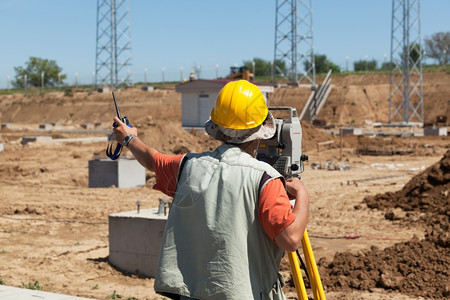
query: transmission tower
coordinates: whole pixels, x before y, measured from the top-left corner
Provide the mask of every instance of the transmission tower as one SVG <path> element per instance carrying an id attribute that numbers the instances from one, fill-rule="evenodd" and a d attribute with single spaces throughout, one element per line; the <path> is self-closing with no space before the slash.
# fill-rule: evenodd
<path id="1" fill-rule="evenodd" d="M 297 84 L 305 79 L 314 86 L 316 82 L 315 75 L 315 69 L 313 39 L 312 0 L 276 0 L 276 7 L 275 36 L 275 51 L 272 73 L 273 81 L 276 82 L 276 75 L 279 74 L 284 77 L 288 77 L 291 83 Z M 284 62 L 288 69 L 289 74 L 284 74 L 279 67 L 278 62 Z M 303 72 L 299 71 L 303 68 Z"/>
<path id="2" fill-rule="evenodd" d="M 420 0 L 392 0 L 392 19 L 390 81 L 389 112 L 389 123 L 396 121 L 401 121 L 405 126 L 414 121 L 423 123 L 424 119 L 423 114 L 423 88 L 422 65 L 422 56 L 420 26 Z"/>
<path id="3" fill-rule="evenodd" d="M 120 84 L 133 85 L 132 61 L 131 42 L 131 33 L 129 19 L 129 9 L 128 0 L 97 0 L 97 28 L 96 51 L 95 86 L 108 85 L 113 88 L 117 88 Z"/>

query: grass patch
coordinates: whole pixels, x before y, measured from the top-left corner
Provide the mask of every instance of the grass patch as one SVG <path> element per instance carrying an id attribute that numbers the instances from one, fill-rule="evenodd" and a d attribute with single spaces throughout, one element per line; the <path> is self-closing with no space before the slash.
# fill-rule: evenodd
<path id="1" fill-rule="evenodd" d="M 114 293 L 108 298 L 113 299 L 122 299 L 122 295 L 116 293 L 116 291 L 112 292 Z"/>
<path id="2" fill-rule="evenodd" d="M 112 295 L 109 296 L 110 299 L 118 299 L 133 300 L 137 300 L 137 298 L 133 296 L 129 297 L 126 297 L 126 298 L 121 295 L 116 293 L 116 291 L 114 291 Z"/>
<path id="3" fill-rule="evenodd" d="M 32 290 L 42 290 L 42 287 L 37 280 L 33 279 L 30 280 L 32 281 L 27 284 L 22 284 L 22 288 L 24 288 Z"/>

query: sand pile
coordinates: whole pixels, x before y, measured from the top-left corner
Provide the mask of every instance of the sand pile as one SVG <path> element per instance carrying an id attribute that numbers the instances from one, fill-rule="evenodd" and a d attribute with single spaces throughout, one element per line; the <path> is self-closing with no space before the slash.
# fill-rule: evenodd
<path id="1" fill-rule="evenodd" d="M 319 261 L 319 265 L 322 281 L 327 290 L 342 291 L 353 289 L 368 290 L 379 288 L 396 291 L 407 294 L 432 298 L 445 298 L 450 296 L 450 287 L 448 279 L 450 274 L 449 210 L 450 170 L 450 151 L 448 151 L 441 160 L 410 180 L 400 191 L 365 197 L 364 201 L 369 208 L 386 210 L 386 218 L 392 220 L 400 220 L 391 210 L 398 207 L 407 212 L 401 221 L 408 222 L 423 222 L 427 227 L 424 240 L 416 238 L 410 241 L 398 243 L 391 247 L 381 250 L 375 246 L 361 253 L 337 253 L 331 263 L 323 259 Z"/>

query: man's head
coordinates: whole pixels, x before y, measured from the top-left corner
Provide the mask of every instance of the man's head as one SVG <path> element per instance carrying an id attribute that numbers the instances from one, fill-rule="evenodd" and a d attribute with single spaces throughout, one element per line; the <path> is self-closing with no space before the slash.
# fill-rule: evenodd
<path id="1" fill-rule="evenodd" d="M 257 86 L 245 80 L 231 81 L 223 87 L 218 96 L 214 107 L 211 112 L 211 118 L 206 122 L 205 127 L 206 132 L 215 139 L 228 143 L 235 144 L 240 144 L 259 139 L 270 139 L 275 133 L 275 121 L 266 104 L 264 96 Z"/>

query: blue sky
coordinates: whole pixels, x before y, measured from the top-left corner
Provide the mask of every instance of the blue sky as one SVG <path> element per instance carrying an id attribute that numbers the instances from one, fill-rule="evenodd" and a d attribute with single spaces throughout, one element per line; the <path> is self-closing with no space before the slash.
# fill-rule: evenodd
<path id="1" fill-rule="evenodd" d="M 274 56 L 275 0 L 192 0 L 188 1 L 174 0 L 157 1 L 149 0 L 129 0 L 134 81 L 143 81 L 146 68 L 149 81 L 162 81 L 162 67 L 166 80 L 180 80 L 180 66 L 185 78 L 194 66 L 201 65 L 202 77 L 215 78 L 217 64 L 220 76 L 226 76 L 233 65 L 241 65 L 244 60 L 251 60 L 256 57 L 271 61 Z M 1 30 L 0 63 L 0 88 L 6 88 L 8 74 L 13 79 L 15 74 L 14 67 L 24 66 L 31 56 L 55 60 L 67 77 L 66 83 L 73 84 L 76 77 L 80 83 L 91 83 L 95 65 L 97 0 L 0 0 L 0 26 Z M 345 69 L 347 55 L 351 69 L 354 61 L 367 58 L 383 63 L 385 53 L 389 59 L 390 52 L 392 0 L 313 0 L 314 46 L 316 54 L 325 54 L 331 61 Z M 422 39 L 435 33 L 450 31 L 450 0 L 422 0 L 420 4 L 421 14 L 421 31 Z"/>

